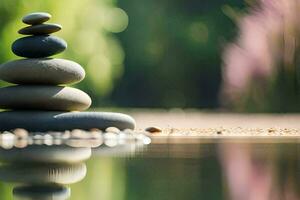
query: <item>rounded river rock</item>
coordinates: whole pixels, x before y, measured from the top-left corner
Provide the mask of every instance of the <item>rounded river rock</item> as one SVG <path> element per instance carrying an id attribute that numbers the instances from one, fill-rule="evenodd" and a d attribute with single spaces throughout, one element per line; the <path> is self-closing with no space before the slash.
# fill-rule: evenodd
<path id="1" fill-rule="evenodd" d="M 38 25 L 30 26 L 23 28 L 18 31 L 19 34 L 28 35 L 42 35 L 54 33 L 60 31 L 62 29 L 61 25 L 55 24 L 40 24 Z"/>
<path id="2" fill-rule="evenodd" d="M 78 64 L 72 61 L 67 60 L 63 59 L 52 59 L 43 58 L 39 59 L 26 59 L 14 60 L 0 65 L 0 79 L 10 83 L 21 84 L 45 84 L 49 85 L 70 84 L 74 83 L 79 82 L 84 79 L 85 75 L 84 69 Z"/>
<path id="3" fill-rule="evenodd" d="M 22 18 L 22 21 L 26 24 L 32 25 L 41 24 L 47 21 L 52 17 L 49 13 L 41 12 L 34 12 L 36 13 L 32 13 L 28 14 Z"/>
<path id="4" fill-rule="evenodd" d="M 65 113 L 59 112 L 53 112 L 31 111 L 6 111 L 4 112 L 0 112 L 0 131 L 6 131 L 17 128 L 23 128 L 29 131 L 37 131 L 41 132 L 46 131 L 61 131 L 77 129 L 89 130 L 95 128 L 99 129 L 104 130 L 109 127 L 115 127 L 121 130 L 128 129 L 135 129 L 135 120 L 131 117 L 127 115 L 119 113 L 99 112 L 69 112 Z"/>
<path id="5" fill-rule="evenodd" d="M 51 56 L 59 53 L 64 51 L 67 47 L 67 43 L 62 39 L 58 37 L 54 36 L 44 35 L 40 35 L 42 36 L 30 36 L 21 38 L 16 40 L 12 45 L 12 51 L 17 55 L 23 57 L 34 58 L 38 58 Z"/>
<path id="6" fill-rule="evenodd" d="M 29 85 L 25 86 L 12 86 L 0 88 L 0 108 L 7 109 L 32 110 L 46 110 L 65 111 L 84 110 L 88 108 L 91 104 L 91 99 L 87 94 L 80 90 L 73 88 L 68 87 L 52 86 L 44 86 Z"/>

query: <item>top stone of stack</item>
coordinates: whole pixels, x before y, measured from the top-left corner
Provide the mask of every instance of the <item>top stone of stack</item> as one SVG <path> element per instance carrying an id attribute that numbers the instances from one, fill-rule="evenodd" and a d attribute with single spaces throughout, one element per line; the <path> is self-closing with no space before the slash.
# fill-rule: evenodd
<path id="1" fill-rule="evenodd" d="M 22 21 L 26 24 L 30 25 L 19 30 L 18 33 L 25 35 L 29 35 L 31 36 L 21 38 L 15 41 L 12 46 L 12 51 L 18 56 L 30 58 L 45 58 L 63 52 L 67 47 L 67 43 L 62 39 L 58 37 L 49 35 L 62 29 L 61 25 L 57 24 L 45 23 L 51 18 L 50 14 L 42 12 L 37 12 L 35 13 L 31 13 L 23 17 Z"/>
<path id="2" fill-rule="evenodd" d="M 52 17 L 49 13 L 41 12 L 34 12 L 36 13 L 31 13 L 23 17 L 22 20 L 25 24 L 32 25 L 42 24 L 43 23 L 47 21 Z"/>
<path id="3" fill-rule="evenodd" d="M 19 30 L 18 33 L 25 35 L 39 35 L 50 34 L 61 30 L 62 29 L 61 25 L 57 24 L 45 24 L 43 23 L 47 21 L 52 17 L 50 14 L 42 12 L 35 12 L 37 13 L 32 13 L 27 15 L 23 17 L 22 21 L 26 24 L 32 25 Z"/>

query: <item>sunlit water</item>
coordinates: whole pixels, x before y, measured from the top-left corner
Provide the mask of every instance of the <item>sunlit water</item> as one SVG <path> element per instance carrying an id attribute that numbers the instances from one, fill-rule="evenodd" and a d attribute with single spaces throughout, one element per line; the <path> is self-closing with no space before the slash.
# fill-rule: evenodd
<path id="1" fill-rule="evenodd" d="M 2 163 L 0 170 L 0 199 L 6 200 L 15 199 L 50 199 L 59 200 L 63 199 L 80 200 L 132 200 L 199 199 L 224 199 L 243 200 L 286 199 L 291 200 L 300 198 L 299 189 L 300 176 L 299 147 L 297 140 L 284 141 L 279 138 L 267 141 L 263 139 L 251 140 L 213 140 L 201 139 L 194 142 L 174 143 L 153 143 L 146 145 L 137 141 L 129 143 L 110 145 L 101 145 L 95 148 L 81 146 L 77 147 L 65 144 L 55 145 L 31 145 L 21 149 L 15 147 L 8 149 L 1 148 L 0 155 Z M 76 146 L 80 146 L 79 143 L 85 141 L 77 141 Z"/>

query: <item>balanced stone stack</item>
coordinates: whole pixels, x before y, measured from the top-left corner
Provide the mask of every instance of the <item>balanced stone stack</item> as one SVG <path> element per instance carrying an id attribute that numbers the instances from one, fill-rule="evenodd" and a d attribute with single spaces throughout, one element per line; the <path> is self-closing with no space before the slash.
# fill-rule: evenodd
<path id="1" fill-rule="evenodd" d="M 46 23 L 52 16 L 47 13 L 33 13 L 26 15 L 23 19 L 24 23 L 30 25 L 19 30 L 19 34 L 30 35 L 19 39 L 14 42 L 12 46 L 12 51 L 17 55 L 26 59 L 14 60 L 0 65 L 0 79 L 16 85 L 0 88 L 0 108 L 8 110 L 0 113 L 0 131 L 4 131 L 19 128 L 24 128 L 30 131 L 60 131 L 76 129 L 83 129 L 87 130 L 95 128 L 102 129 L 109 127 L 116 127 L 120 129 L 134 129 L 135 121 L 128 115 L 118 113 L 96 112 L 70 112 L 73 111 L 82 111 L 90 107 L 91 103 L 90 97 L 83 91 L 64 85 L 77 83 L 84 79 L 85 75 L 84 69 L 78 64 L 72 61 L 63 59 L 51 58 L 49 57 L 62 52 L 67 49 L 67 43 L 62 39 L 51 34 L 61 30 L 61 26 L 57 24 Z"/>

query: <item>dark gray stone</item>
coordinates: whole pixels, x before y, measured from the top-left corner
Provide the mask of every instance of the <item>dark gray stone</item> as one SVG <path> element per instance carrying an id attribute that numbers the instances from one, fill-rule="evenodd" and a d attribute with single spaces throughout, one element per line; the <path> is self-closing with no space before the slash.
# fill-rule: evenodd
<path id="1" fill-rule="evenodd" d="M 35 58 L 48 57 L 59 53 L 64 51 L 67 47 L 67 43 L 62 39 L 55 36 L 43 35 L 41 36 L 30 36 L 18 39 L 12 45 L 12 51 L 17 55 L 22 57 Z"/>
<path id="2" fill-rule="evenodd" d="M 28 35 L 42 35 L 54 33 L 60 31 L 62 29 L 61 25 L 57 24 L 40 24 L 38 25 L 29 26 L 24 28 L 23 28 L 18 31 L 19 34 Z"/>
<path id="3" fill-rule="evenodd" d="M 25 24 L 33 25 L 38 24 L 42 24 L 42 23 L 47 21 L 52 17 L 49 13 L 41 12 L 34 12 L 36 13 L 31 13 L 23 17 L 22 20 Z"/>
<path id="4" fill-rule="evenodd" d="M 21 84 L 45 84 L 49 85 L 70 84 L 78 82 L 82 80 L 85 76 L 85 72 L 83 68 L 78 64 L 72 61 L 67 60 L 63 59 L 53 59 L 42 58 L 38 59 L 23 59 L 11 61 L 0 65 L 0 79 L 10 83 Z"/>
<path id="5" fill-rule="evenodd" d="M 23 86 L 12 86 L 0 88 L 0 108 L 6 109 L 33 110 L 46 110 L 65 111 L 84 110 L 88 108 L 91 104 L 91 99 L 87 94 L 80 90 L 73 88 L 68 87 L 52 86 L 43 86 L 31 85 Z"/>
<path id="6" fill-rule="evenodd" d="M 17 128 L 23 128 L 29 131 L 62 131 L 76 129 L 91 130 L 89 129 L 97 128 L 103 130 L 109 127 L 115 127 L 121 130 L 128 129 L 135 129 L 135 120 L 131 117 L 127 115 L 119 113 L 97 112 L 76 112 L 64 113 L 60 112 L 24 111 L 7 111 L 5 112 L 0 112 L 0 131 L 6 131 Z"/>

